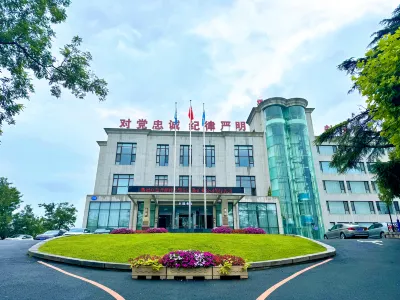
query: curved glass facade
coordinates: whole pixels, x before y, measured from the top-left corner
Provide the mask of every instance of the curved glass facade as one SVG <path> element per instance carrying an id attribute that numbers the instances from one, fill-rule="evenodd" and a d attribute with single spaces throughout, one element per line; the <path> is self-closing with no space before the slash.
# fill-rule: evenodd
<path id="1" fill-rule="evenodd" d="M 264 114 L 266 122 L 266 140 L 272 196 L 279 197 L 284 231 L 288 234 L 297 234 L 308 237 L 317 239 L 322 237 L 324 231 L 318 192 L 315 178 L 315 174 L 304 106 L 298 106 L 285 107 L 277 105 L 273 105 L 264 109 Z"/>

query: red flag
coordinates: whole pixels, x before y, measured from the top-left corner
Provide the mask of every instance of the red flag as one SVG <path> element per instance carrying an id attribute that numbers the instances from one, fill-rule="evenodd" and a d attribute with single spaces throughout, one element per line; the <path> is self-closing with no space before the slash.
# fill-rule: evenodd
<path id="1" fill-rule="evenodd" d="M 191 106 L 190 106 L 188 114 L 188 116 L 191 122 L 194 118 L 194 116 L 193 111 Z"/>

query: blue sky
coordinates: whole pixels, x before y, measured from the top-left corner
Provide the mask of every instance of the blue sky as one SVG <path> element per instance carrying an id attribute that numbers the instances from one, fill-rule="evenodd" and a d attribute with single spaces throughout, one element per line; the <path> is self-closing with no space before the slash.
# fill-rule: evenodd
<path id="1" fill-rule="evenodd" d="M 93 53 L 93 70 L 108 82 L 110 91 L 107 101 L 101 103 L 90 94 L 85 100 L 76 99 L 66 90 L 60 99 L 51 98 L 47 82 L 35 81 L 36 90 L 21 115 L 17 117 L 15 126 L 4 126 L 0 147 L 0 176 L 8 177 L 22 193 L 25 204 L 32 204 L 36 212 L 42 214 L 37 203 L 66 201 L 75 204 L 79 211 L 77 225 L 81 226 L 85 197 L 93 192 L 98 155 L 97 140 L 106 140 L 105 127 L 118 127 L 120 118 L 129 118 L 134 122 L 141 117 L 151 122 L 158 119 L 168 122 L 174 115 L 174 102 L 178 101 L 178 113 L 181 118 L 186 118 L 189 102 L 192 98 L 195 119 L 201 120 L 202 102 L 206 107 L 207 119 L 218 122 L 222 120 L 245 121 L 257 99 L 277 96 L 306 98 L 315 110 L 313 114 L 314 130 L 318 135 L 326 124 L 335 124 L 345 119 L 364 102 L 358 94 L 346 94 L 352 82 L 335 67 L 346 58 L 362 56 L 370 40 L 370 34 L 378 29 L 379 21 L 389 16 L 399 1 L 385 0 L 322 1 L 318 0 L 223 0 L 215 1 L 193 0 L 152 0 L 144 1 L 74 0 L 68 11 L 68 22 L 56 26 L 57 38 L 54 42 L 54 51 L 77 35 L 83 38 L 83 48 Z"/>

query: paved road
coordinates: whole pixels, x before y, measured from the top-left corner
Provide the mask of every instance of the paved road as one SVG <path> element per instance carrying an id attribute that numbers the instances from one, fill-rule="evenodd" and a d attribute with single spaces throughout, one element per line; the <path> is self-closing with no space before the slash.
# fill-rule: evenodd
<path id="1" fill-rule="evenodd" d="M 330 240 L 326 242 L 337 249 L 337 256 L 331 261 L 308 271 L 284 284 L 272 293 L 267 299 L 285 300 L 290 299 L 324 300 L 335 299 L 345 300 L 350 299 L 400 299 L 400 240 L 383 240 L 381 245 L 370 243 L 377 240 L 363 240 L 363 244 L 356 240 Z M 315 263 L 250 272 L 249 280 L 199 281 L 160 281 L 132 280 L 127 272 L 97 270 L 47 262 L 52 265 L 74 274 L 94 281 L 106 286 L 119 294 L 126 299 L 205 299 L 255 299 L 272 286 L 304 268 L 314 265 Z M 40 264 L 33 258 L 27 256 L 26 251 L 36 241 L 0 241 L 0 299 L 114 299 L 110 295 L 98 288 L 86 282 L 69 276 Z"/>

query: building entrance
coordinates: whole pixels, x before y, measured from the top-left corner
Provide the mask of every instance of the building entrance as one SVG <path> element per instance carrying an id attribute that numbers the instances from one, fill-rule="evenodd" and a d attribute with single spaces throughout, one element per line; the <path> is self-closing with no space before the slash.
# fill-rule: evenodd
<path id="1" fill-rule="evenodd" d="M 188 205 L 176 205 L 175 210 L 175 219 L 176 229 L 189 229 L 189 214 Z M 172 221 L 172 205 L 166 205 L 160 204 L 159 208 L 158 223 L 158 227 L 163 227 L 171 230 L 173 226 Z M 204 207 L 199 205 L 194 204 L 191 208 L 192 226 L 193 229 L 205 229 L 204 218 Z M 207 217 L 207 228 L 212 230 L 213 226 L 213 205 L 207 205 L 207 211 L 206 209 Z"/>

